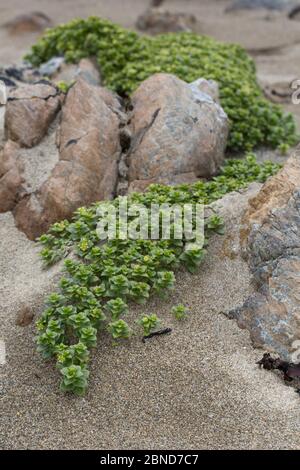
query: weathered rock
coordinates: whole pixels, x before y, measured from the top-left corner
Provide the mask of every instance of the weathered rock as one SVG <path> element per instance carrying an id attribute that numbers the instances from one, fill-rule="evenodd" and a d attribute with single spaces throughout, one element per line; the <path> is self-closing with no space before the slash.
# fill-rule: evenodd
<path id="1" fill-rule="evenodd" d="M 298 152 L 288 159 L 281 171 L 267 181 L 256 197 L 250 199 L 248 208 L 245 214 L 242 222 L 242 226 L 240 231 L 242 247 L 247 257 L 248 242 L 248 238 L 254 225 L 262 225 L 270 216 L 274 208 L 281 208 L 285 206 L 294 192 L 300 187 L 300 173 L 299 152 Z"/>
<path id="2" fill-rule="evenodd" d="M 68 64 L 65 62 L 63 57 L 54 57 L 47 62 L 41 65 L 39 69 L 39 73 L 43 76 L 50 77 L 53 83 L 57 83 L 62 82 L 71 83 L 81 78 L 85 80 L 92 85 L 100 85 L 101 79 L 99 69 L 97 64 L 95 60 L 87 58 L 81 59 L 78 64 Z"/>
<path id="3" fill-rule="evenodd" d="M 50 84 L 44 83 L 40 83 L 33 85 L 26 85 L 22 87 L 13 89 L 9 93 L 6 107 L 5 124 L 6 138 L 14 141 L 24 147 L 32 147 L 40 142 L 45 135 L 49 126 L 54 119 L 61 106 L 61 94 L 55 87 Z"/>
<path id="4" fill-rule="evenodd" d="M 39 73 L 38 69 L 34 68 L 26 63 L 16 66 L 5 67 L 0 69 L 0 80 L 2 80 L 7 87 L 12 87 L 23 86 L 24 83 L 35 83 L 42 79 L 42 77 Z"/>
<path id="5" fill-rule="evenodd" d="M 82 59 L 81 59 L 78 65 L 78 70 L 75 79 L 81 78 L 85 80 L 92 85 L 100 85 L 101 81 L 100 72 L 95 60 L 86 58 Z"/>
<path id="6" fill-rule="evenodd" d="M 217 82 L 211 79 L 207 80 L 203 78 L 199 78 L 199 79 L 189 84 L 189 87 L 193 90 L 198 90 L 208 95 L 215 101 L 219 104 L 219 86 Z"/>
<path id="7" fill-rule="evenodd" d="M 208 95 L 198 90 L 196 86 L 192 87 L 176 77 L 168 74 L 157 74 L 144 81 L 132 96 L 133 109 L 130 124 L 132 135 L 131 146 L 128 153 L 127 162 L 129 169 L 129 179 L 131 183 L 137 180 L 161 182 L 171 184 L 178 179 L 179 175 L 192 174 L 196 177 L 208 177 L 214 174 L 223 162 L 228 132 L 228 119 L 222 108 Z"/>
<path id="8" fill-rule="evenodd" d="M 61 124 L 57 137 L 60 161 L 55 166 L 50 177 L 39 190 L 25 198 L 19 203 L 14 212 L 17 226 L 31 239 L 46 231 L 51 223 L 59 219 L 70 218 L 76 208 L 103 199 L 111 199 L 114 195 L 117 183 L 118 163 L 121 151 L 119 139 L 119 113 L 122 113 L 120 104 L 113 94 L 99 87 L 93 87 L 80 78 L 69 92 L 62 110 Z"/>
<path id="9" fill-rule="evenodd" d="M 136 27 L 141 31 L 145 31 L 151 34 L 156 34 L 172 32 L 187 31 L 193 31 L 197 24 L 197 20 L 195 16 L 191 14 L 183 13 L 176 13 L 160 8 L 148 8 L 146 12 L 139 16 L 136 23 Z"/>
<path id="10" fill-rule="evenodd" d="M 48 16 L 41 12 L 30 12 L 30 13 L 19 15 L 12 20 L 8 22 L 4 25 L 9 31 L 12 34 L 22 34 L 30 32 L 40 32 L 47 28 L 52 27 L 52 21 Z"/>
<path id="11" fill-rule="evenodd" d="M 294 6 L 297 2 L 297 0 L 236 0 L 225 10 L 228 11 L 246 9 L 252 9 L 263 8 L 271 10 L 282 10 L 290 8 Z"/>
<path id="12" fill-rule="evenodd" d="M 300 180 L 300 154 L 298 153 L 289 160 L 283 170 L 277 175 L 267 181 L 257 196 L 249 201 L 249 207 L 243 220 L 244 227 L 241 233 L 241 242 L 256 284 L 257 291 L 247 299 L 243 306 L 230 313 L 232 317 L 236 318 L 241 327 L 249 329 L 254 344 L 279 353 L 281 357 L 288 360 L 295 347 L 295 343 L 300 337 Z"/>
<path id="13" fill-rule="evenodd" d="M 24 181 L 22 175 L 22 169 L 19 164 L 17 158 L 18 145 L 12 141 L 8 141 L 0 154 L 0 212 L 5 212 L 13 209 L 16 204 L 20 194 L 22 191 L 22 185 Z"/>
<path id="14" fill-rule="evenodd" d="M 64 57 L 60 56 L 56 57 L 53 57 L 46 62 L 40 65 L 40 66 L 38 70 L 40 75 L 42 76 L 46 76 L 50 78 L 56 73 L 60 71 L 61 67 L 66 64 L 65 63 Z"/>

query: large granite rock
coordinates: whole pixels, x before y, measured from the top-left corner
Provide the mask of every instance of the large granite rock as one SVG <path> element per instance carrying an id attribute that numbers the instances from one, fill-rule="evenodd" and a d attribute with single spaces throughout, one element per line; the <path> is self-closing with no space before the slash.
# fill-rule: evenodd
<path id="1" fill-rule="evenodd" d="M 290 359 L 297 346 L 297 342 L 300 338 L 300 155 L 298 151 L 287 163 L 281 172 L 266 182 L 258 195 L 249 201 L 249 207 L 244 217 L 241 233 L 241 243 L 256 285 L 256 292 L 247 299 L 244 305 L 229 314 L 236 319 L 241 327 L 249 329 L 254 344 L 279 353 L 283 359 Z"/>
<path id="2" fill-rule="evenodd" d="M 79 206 L 87 205 L 97 200 L 110 199 L 117 194 L 125 194 L 129 190 L 144 191 L 150 183 L 174 184 L 194 182 L 200 177 L 213 176 L 223 162 L 228 130 L 228 118 L 218 103 L 218 87 L 215 82 L 199 79 L 190 85 L 171 75 L 158 73 L 145 81 L 133 95 L 132 102 L 124 106 L 121 99 L 107 89 L 94 85 L 85 77 L 79 77 L 65 96 L 49 83 L 22 84 L 11 90 L 5 113 L 6 136 L 9 140 L 8 148 L 14 148 L 14 156 L 10 158 L 10 168 L 3 159 L 0 189 L 0 211 L 13 210 L 17 227 L 26 233 L 32 240 L 46 231 L 53 222 L 70 217 Z"/>
<path id="3" fill-rule="evenodd" d="M 5 124 L 6 138 L 17 142 L 20 146 L 27 147 L 32 147 L 38 144 L 46 134 L 49 126 L 59 111 L 61 104 L 62 96 L 56 87 L 46 83 L 40 83 L 36 84 L 30 84 L 20 87 L 11 89 L 7 100 L 5 118 Z"/>
<path id="4" fill-rule="evenodd" d="M 19 146 L 15 143 L 11 141 L 7 141 L 3 149 L 0 153 L 0 212 L 5 212 L 13 209 L 19 197 L 22 190 L 22 185 L 24 181 L 22 175 L 22 168 L 17 159 L 17 154 Z"/>
<path id="5" fill-rule="evenodd" d="M 55 221 L 66 218 L 70 218 L 75 209 L 101 199 L 109 199 L 113 197 L 117 182 L 117 166 L 121 151 L 119 136 L 119 129 L 121 110 L 120 104 L 113 94 L 104 89 L 90 85 L 85 80 L 79 79 L 69 92 L 62 110 L 61 123 L 57 136 L 57 142 L 59 150 L 59 161 L 55 166 L 50 177 L 38 190 L 24 198 L 15 209 L 15 218 L 17 226 L 26 233 L 29 238 L 33 239 L 48 229 L 49 225 Z"/>
<path id="6" fill-rule="evenodd" d="M 170 184 L 181 175 L 187 175 L 196 177 L 209 177 L 216 173 L 223 161 L 228 132 L 228 119 L 222 108 L 207 94 L 202 92 L 195 84 L 191 86 L 174 76 L 167 74 L 155 74 L 143 82 L 132 96 L 133 109 L 130 124 L 132 135 L 132 140 L 127 159 L 129 170 L 129 182 L 136 187 L 140 185 L 145 186 L 155 181 Z"/>
<path id="7" fill-rule="evenodd" d="M 64 82 L 70 84 L 76 81 L 80 78 L 84 79 L 89 83 L 93 85 L 100 85 L 101 81 L 100 73 L 98 65 L 94 59 L 84 58 L 80 60 L 78 64 L 74 64 L 66 63 L 63 57 L 54 57 L 39 67 L 38 71 L 41 76 L 45 76 L 50 77 L 52 82 L 56 84 L 60 82 Z"/>

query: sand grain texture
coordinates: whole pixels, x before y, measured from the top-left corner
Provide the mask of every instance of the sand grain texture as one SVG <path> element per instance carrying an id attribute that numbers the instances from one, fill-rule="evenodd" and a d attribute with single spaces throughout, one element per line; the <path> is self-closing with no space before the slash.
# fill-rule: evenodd
<path id="1" fill-rule="evenodd" d="M 224 237 L 217 236 L 212 240 L 208 255 L 198 274 L 193 276 L 183 272 L 178 273 L 177 287 L 168 301 L 153 300 L 146 308 L 133 308 L 128 316 L 131 321 L 142 311 L 156 312 L 166 326 L 174 329 L 169 336 L 155 338 L 143 344 L 139 335 L 127 344 L 113 348 L 108 337 L 101 337 L 98 348 L 93 352 L 91 364 L 91 379 L 87 395 L 83 398 L 64 395 L 58 390 L 58 374 L 51 363 L 44 363 L 34 349 L 34 326 L 20 327 L 15 325 L 16 313 L 23 300 L 39 313 L 44 295 L 53 288 L 58 267 L 42 273 L 37 255 L 37 248 L 15 229 L 11 214 L 4 214 L 0 217 L 1 285 L 0 338 L 6 340 L 7 364 L 0 367 L 0 448 L 13 449 L 106 449 L 208 449 L 299 448 L 299 397 L 275 375 L 259 369 L 255 364 L 262 352 L 253 350 L 248 333 L 239 329 L 235 322 L 227 319 L 221 312 L 240 304 L 251 290 L 247 265 L 238 257 L 228 256 L 228 245 L 224 256 Z M 234 225 L 249 195 L 235 194 L 227 196 L 217 207 L 228 218 L 228 233 L 232 234 Z M 181 324 L 169 314 L 171 305 L 185 303 L 190 309 L 190 318 Z M 231 250 L 236 250 L 235 241 L 231 236 L 229 245 Z M 260 186 L 255 184 L 251 190 L 253 195 Z"/>

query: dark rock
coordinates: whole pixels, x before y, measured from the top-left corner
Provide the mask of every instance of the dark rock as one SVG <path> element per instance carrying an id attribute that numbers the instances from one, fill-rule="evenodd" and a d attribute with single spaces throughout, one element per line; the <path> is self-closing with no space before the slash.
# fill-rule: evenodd
<path id="1" fill-rule="evenodd" d="M 12 80 L 9 78 L 5 76 L 0 74 L 0 81 L 1 81 L 8 87 L 12 87 L 16 86 L 16 83 Z"/>

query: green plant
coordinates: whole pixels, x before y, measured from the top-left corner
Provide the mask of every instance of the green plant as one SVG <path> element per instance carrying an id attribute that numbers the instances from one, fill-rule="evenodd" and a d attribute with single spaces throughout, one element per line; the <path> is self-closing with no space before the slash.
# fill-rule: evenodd
<path id="1" fill-rule="evenodd" d="M 199 265 L 203 259 L 205 255 L 205 251 L 203 248 L 199 248 L 196 244 L 190 243 L 188 244 L 187 244 L 184 250 L 181 254 L 180 256 L 180 260 L 189 272 L 194 273 L 195 273 Z"/>
<path id="2" fill-rule="evenodd" d="M 67 93 L 70 88 L 74 83 L 74 81 L 68 82 L 62 81 L 60 81 L 56 83 L 57 88 L 64 93 Z"/>
<path id="3" fill-rule="evenodd" d="M 178 266 L 183 265 L 191 272 L 195 272 L 205 255 L 205 248 L 213 232 L 222 233 L 223 220 L 216 213 L 205 220 L 205 247 L 200 247 L 195 240 L 177 239 L 137 240 L 116 238 L 101 244 L 95 234 L 98 220 L 97 211 L 100 205 L 107 202 L 98 202 L 87 208 L 81 208 L 76 211 L 72 220 L 59 222 L 50 227 L 48 234 L 41 236 L 40 241 L 43 248 L 41 255 L 47 266 L 64 257 L 67 251 L 72 250 L 77 255 L 76 259 L 66 259 L 64 265 L 64 276 L 59 280 L 58 291 L 46 297 L 46 307 L 37 322 L 37 339 L 38 351 L 47 359 L 56 358 L 57 366 L 62 375 L 62 389 L 82 394 L 87 385 L 88 373 L 89 350 L 96 345 L 98 332 L 108 330 L 114 340 L 131 337 L 132 331 L 130 327 L 121 317 L 128 311 L 127 300 L 144 304 L 151 295 L 156 294 L 166 296 L 175 283 L 175 273 Z M 153 185 L 144 193 L 134 193 L 128 196 L 128 205 L 138 203 L 150 208 L 152 203 L 183 204 L 188 203 L 194 205 L 202 203 L 207 205 L 229 192 L 243 188 L 253 181 L 264 181 L 270 176 L 277 172 L 280 166 L 269 162 L 259 165 L 252 154 L 244 160 L 228 160 L 219 175 L 207 182 L 200 181 L 191 185 L 186 184 L 173 187 Z M 118 198 L 111 202 L 118 211 L 120 199 Z M 45 248 L 52 251 L 52 256 L 45 255 Z"/>
<path id="4" fill-rule="evenodd" d="M 184 305 L 180 304 L 176 306 L 174 306 L 172 307 L 171 312 L 177 320 L 182 320 L 186 318 L 188 311 L 188 310 Z"/>
<path id="5" fill-rule="evenodd" d="M 112 335 L 113 339 L 127 339 L 131 336 L 132 332 L 132 331 L 128 325 L 124 320 L 118 320 L 108 324 L 108 330 L 111 335 Z"/>
<path id="6" fill-rule="evenodd" d="M 97 329 L 91 326 L 87 326 L 80 329 L 79 336 L 80 341 L 88 347 L 91 348 L 91 347 L 95 347 L 97 342 Z"/>
<path id="7" fill-rule="evenodd" d="M 62 381 L 60 386 L 62 391 L 66 391 L 75 393 L 77 395 L 83 395 L 85 392 L 89 375 L 89 371 L 85 368 L 78 365 L 70 365 L 69 367 L 65 367 L 61 369 L 61 373 L 63 377 Z"/>
<path id="8" fill-rule="evenodd" d="M 119 319 L 121 315 L 125 315 L 128 311 L 128 307 L 126 303 L 120 298 L 116 298 L 111 300 L 107 302 L 106 307 L 110 314 L 113 321 L 115 321 Z"/>
<path id="9" fill-rule="evenodd" d="M 120 274 L 111 277 L 108 282 L 108 292 L 107 292 L 110 297 L 126 297 L 129 292 L 129 282 L 125 275 Z"/>
<path id="10" fill-rule="evenodd" d="M 294 145 L 297 140 L 295 122 L 290 114 L 285 115 L 279 106 L 272 104 L 265 99 L 256 79 L 255 64 L 242 47 L 238 45 L 221 43 L 212 38 L 188 32 L 166 34 L 154 37 L 140 36 L 136 33 L 125 29 L 109 21 L 96 17 L 92 17 L 85 20 L 79 19 L 46 31 L 42 38 L 35 44 L 26 59 L 34 65 L 38 65 L 54 56 L 63 55 L 67 61 L 76 63 L 82 58 L 96 56 L 106 85 L 122 95 L 130 95 L 140 83 L 154 73 L 161 72 L 172 73 L 187 82 L 192 82 L 201 77 L 215 80 L 219 83 L 221 104 L 228 115 L 231 126 L 228 147 L 233 150 L 248 150 L 260 144 L 276 147 L 282 144 Z"/>
<path id="11" fill-rule="evenodd" d="M 144 336 L 149 336 L 151 332 L 155 330 L 158 326 L 160 323 L 160 321 L 156 314 L 153 314 L 149 315 L 143 315 L 137 322 L 143 329 Z"/>
<path id="12" fill-rule="evenodd" d="M 223 222 L 221 217 L 216 214 L 215 214 L 208 218 L 208 219 L 206 222 L 206 231 L 214 232 L 220 235 L 223 235 L 224 233 L 224 227 Z"/>
<path id="13" fill-rule="evenodd" d="M 82 367 L 86 365 L 88 361 L 89 356 L 89 352 L 87 346 L 81 342 L 77 342 L 79 343 L 69 346 L 64 344 L 60 344 L 56 349 L 57 365 L 58 369 L 61 369 L 65 367 L 68 367 L 72 365 L 77 365 Z"/>
<path id="14" fill-rule="evenodd" d="M 290 148 L 290 145 L 287 143 L 281 143 L 278 148 L 282 155 L 286 155 L 288 152 Z"/>
<path id="15" fill-rule="evenodd" d="M 132 281 L 130 283 L 129 297 L 136 302 L 140 304 L 145 304 L 148 299 L 150 294 L 150 290 L 151 288 L 146 282 L 142 282 Z"/>
<path id="16" fill-rule="evenodd" d="M 154 291 L 160 295 L 162 297 L 166 297 L 168 294 L 168 290 L 173 289 L 175 282 L 175 277 L 173 272 L 171 271 L 159 271 L 158 270 L 156 279 L 153 286 Z"/>

